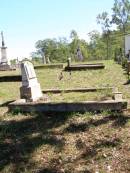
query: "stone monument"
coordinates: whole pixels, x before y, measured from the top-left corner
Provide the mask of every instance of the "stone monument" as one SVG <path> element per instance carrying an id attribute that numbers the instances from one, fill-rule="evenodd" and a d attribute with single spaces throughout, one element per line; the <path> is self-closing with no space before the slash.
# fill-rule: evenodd
<path id="1" fill-rule="evenodd" d="M 67 62 L 67 66 L 70 67 L 71 65 L 71 58 L 68 58 Z"/>
<path id="2" fill-rule="evenodd" d="M 83 61 L 83 59 L 84 59 L 81 51 L 79 46 L 78 45 L 77 52 L 77 56 L 78 60 Z"/>
<path id="3" fill-rule="evenodd" d="M 7 57 L 7 47 L 5 45 L 4 39 L 3 32 L 1 32 L 2 44 L 1 49 L 1 53 L 0 66 L 0 70 L 11 70 L 10 64 Z"/>
<path id="4" fill-rule="evenodd" d="M 36 101 L 42 97 L 42 94 L 40 85 L 37 80 L 36 73 L 35 73 L 33 64 L 30 61 L 26 60 L 22 62 L 21 65 L 22 82 L 22 87 L 20 89 L 20 96 L 22 99 L 26 99 L 27 102 L 32 101 L 30 102 Z"/>

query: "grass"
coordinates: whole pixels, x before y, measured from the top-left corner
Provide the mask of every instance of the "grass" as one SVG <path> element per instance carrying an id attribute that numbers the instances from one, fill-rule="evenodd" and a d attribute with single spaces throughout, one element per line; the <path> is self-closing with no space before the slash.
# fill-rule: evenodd
<path id="1" fill-rule="evenodd" d="M 36 70 L 37 76 L 40 83 L 42 89 L 46 89 L 50 88 L 51 89 L 55 88 L 59 89 L 72 88 L 96 87 L 108 87 L 106 86 L 118 87 L 121 92 L 123 93 L 123 97 L 129 99 L 130 97 L 129 91 L 130 89 L 130 85 L 123 85 L 125 84 L 127 80 L 127 76 L 123 74 L 125 73 L 121 67 L 119 66 L 121 65 L 116 64 L 112 61 L 103 61 L 105 64 L 106 68 L 101 70 L 97 70 L 77 71 L 71 73 L 71 76 L 69 72 L 63 72 L 63 79 L 59 81 L 59 78 L 61 71 L 60 69 L 42 69 Z M 19 87 L 21 86 L 21 82 L 1 82 L 0 87 L 0 102 L 4 102 L 12 100 L 19 98 Z M 107 91 L 103 91 L 105 92 L 100 92 L 87 94 L 75 93 L 68 94 L 62 93 L 62 96 L 58 97 L 54 95 L 50 97 L 55 101 L 68 100 L 69 102 L 72 96 L 75 101 L 80 100 L 88 100 L 95 99 L 99 100 L 106 95 L 106 96 L 111 94 Z M 0 72 L 0 76 L 11 75 L 16 75 L 21 73 L 18 71 L 12 71 L 10 72 Z M 14 90 L 15 87 L 15 92 Z"/>
<path id="2" fill-rule="evenodd" d="M 14 116 L 7 114 L 3 119 L 0 124 L 1 135 L 0 136 L 0 173 L 17 173 L 15 172 L 30 173 L 46 173 L 46 172 L 50 173 L 55 172 L 59 173 L 66 172 L 71 172 L 75 173 L 84 172 L 109 172 L 110 168 L 112 172 L 129 172 L 130 170 L 129 164 L 130 164 L 129 156 L 130 148 L 129 132 L 130 124 L 130 117 L 122 115 L 112 115 L 105 112 L 98 115 L 93 116 L 88 113 L 81 115 L 79 113 L 63 114 L 49 114 L 45 115 L 41 114 L 25 115 Z"/>
<path id="3" fill-rule="evenodd" d="M 116 173 L 130 172 L 130 117 L 129 112 L 119 113 L 112 113 L 108 111 L 105 111 L 99 114 L 89 113 L 82 114 L 78 113 L 54 113 L 40 114 L 36 113 L 28 114 L 23 114 L 18 111 L 13 114 L 7 111 L 6 103 L 12 100 L 19 98 L 19 87 L 21 86 L 21 82 L 1 82 L 0 87 L 0 101 L 1 105 L 0 110 L 0 172 L 3 173 L 93 173 L 97 172 L 101 173 L 105 173 L 109 172 Z M 127 82 L 127 77 L 121 67 L 112 61 L 105 61 L 106 68 L 104 70 L 88 71 L 72 72 L 71 77 L 68 72 L 63 72 L 63 79 L 59 81 L 58 77 L 61 71 L 54 69 L 36 70 L 39 81 L 43 89 L 54 88 L 94 87 L 113 86 L 117 87 L 123 92 L 124 98 L 130 99 L 130 85 L 123 85 Z M 49 94 L 49 97 L 56 101 L 70 100 L 99 99 L 112 96 L 107 90 L 103 92 L 91 93 L 87 94 L 81 93 L 63 93 L 55 95 Z M 5 72 L 0 72 L 0 77 L 11 73 L 15 74 L 19 74 L 19 71 L 15 71 L 9 73 Z"/>

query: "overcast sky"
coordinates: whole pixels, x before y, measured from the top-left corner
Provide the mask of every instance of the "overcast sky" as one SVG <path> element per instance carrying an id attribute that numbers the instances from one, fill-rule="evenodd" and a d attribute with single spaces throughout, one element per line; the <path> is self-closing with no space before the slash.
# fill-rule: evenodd
<path id="1" fill-rule="evenodd" d="M 18 57 L 20 58 L 29 56 L 31 52 L 35 51 L 35 44 L 39 39 L 52 38 L 65 37 L 69 38 L 70 32 L 73 29 L 77 31 L 78 35 L 82 38 L 86 40 L 88 39 L 87 34 L 88 33 L 93 30 L 100 30 L 100 26 L 96 25 L 96 16 L 104 11 L 110 12 L 114 2 L 114 0 L 0 0 L 0 31 L 4 31 L 5 43 L 8 48 L 7 52 L 10 59 Z M 1 37 L 0 39 L 0 45 L 1 43 Z"/>

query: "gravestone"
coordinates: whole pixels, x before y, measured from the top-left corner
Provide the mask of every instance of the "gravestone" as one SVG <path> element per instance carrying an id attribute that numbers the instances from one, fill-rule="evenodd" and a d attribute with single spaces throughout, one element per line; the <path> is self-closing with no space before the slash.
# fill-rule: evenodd
<path id="1" fill-rule="evenodd" d="M 1 32 L 2 44 L 1 49 L 1 53 L 0 66 L 0 71 L 13 70 L 15 69 L 11 68 L 10 63 L 7 57 L 7 47 L 5 45 L 4 39 L 3 32 Z"/>
<path id="2" fill-rule="evenodd" d="M 71 65 L 71 58 L 68 58 L 67 62 L 67 66 L 70 67 Z"/>
<path id="3" fill-rule="evenodd" d="M 77 56 L 78 60 L 83 61 L 83 59 L 84 59 L 81 51 L 79 46 L 78 45 L 77 52 Z"/>
<path id="4" fill-rule="evenodd" d="M 26 99 L 26 101 L 36 101 L 42 97 L 42 94 L 40 85 L 37 80 L 36 74 L 34 70 L 34 66 L 33 65 L 30 61 L 26 60 L 25 62 L 24 60 L 21 64 L 21 68 L 22 80 L 22 87 L 20 89 L 20 95 L 22 99 Z"/>
<path id="5" fill-rule="evenodd" d="M 5 45 L 4 39 L 3 32 L 1 32 L 2 43 L 1 52 L 1 62 L 0 63 L 4 65 L 10 65 L 7 58 L 7 47 Z"/>

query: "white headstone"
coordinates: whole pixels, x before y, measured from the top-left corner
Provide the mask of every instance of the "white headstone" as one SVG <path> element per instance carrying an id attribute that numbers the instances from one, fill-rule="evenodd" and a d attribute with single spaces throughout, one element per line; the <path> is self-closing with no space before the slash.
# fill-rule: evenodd
<path id="1" fill-rule="evenodd" d="M 125 53 L 126 55 L 129 54 L 130 46 L 130 35 L 125 35 Z"/>
<path id="2" fill-rule="evenodd" d="M 26 60 L 27 61 L 22 62 L 21 66 L 22 82 L 22 87 L 20 88 L 21 98 L 25 98 L 28 101 L 35 101 L 42 97 L 42 93 L 41 90 L 40 85 L 37 80 L 36 74 L 32 63 L 31 62 Z"/>
<path id="3" fill-rule="evenodd" d="M 3 32 L 1 32 L 2 41 L 1 54 L 1 59 L 0 64 L 5 65 L 10 65 L 10 63 L 7 57 L 7 47 L 5 45 L 4 39 Z"/>

